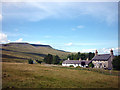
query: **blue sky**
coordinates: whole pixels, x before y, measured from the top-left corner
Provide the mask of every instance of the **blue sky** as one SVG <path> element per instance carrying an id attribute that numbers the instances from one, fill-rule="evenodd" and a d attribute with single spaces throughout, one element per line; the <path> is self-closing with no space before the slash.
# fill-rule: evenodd
<path id="1" fill-rule="evenodd" d="M 76 52 L 80 51 L 81 52 L 89 52 L 89 51 L 93 52 L 97 49 L 99 53 L 109 53 L 109 50 L 112 48 L 115 52 L 116 53 L 118 49 L 118 9 L 117 2 L 65 2 L 43 2 L 45 3 L 39 2 L 40 3 L 36 2 L 29 3 L 31 2 L 28 2 L 24 3 L 3 3 L 2 6 L 2 30 L 1 35 L 4 37 L 1 39 L 1 43 L 14 42 L 26 42 L 40 44 L 46 44 L 50 45 L 54 48 L 67 51 Z"/>

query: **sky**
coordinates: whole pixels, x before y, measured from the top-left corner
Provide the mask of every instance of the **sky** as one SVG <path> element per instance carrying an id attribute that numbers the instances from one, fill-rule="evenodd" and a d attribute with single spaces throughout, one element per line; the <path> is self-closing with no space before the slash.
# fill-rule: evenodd
<path id="1" fill-rule="evenodd" d="M 0 19 L 2 22 L 2 30 L 0 33 L 0 43 L 19 42 L 25 42 L 37 44 L 43 44 L 52 46 L 53 48 L 72 52 L 79 52 L 77 51 L 84 52 L 93 52 L 97 49 L 99 54 L 100 53 L 110 53 L 110 48 L 111 50 L 112 48 L 116 55 L 118 51 L 118 3 L 116 2 L 10 2 L 5 2 L 7 3 L 2 3 L 2 14 L 0 14 Z"/>

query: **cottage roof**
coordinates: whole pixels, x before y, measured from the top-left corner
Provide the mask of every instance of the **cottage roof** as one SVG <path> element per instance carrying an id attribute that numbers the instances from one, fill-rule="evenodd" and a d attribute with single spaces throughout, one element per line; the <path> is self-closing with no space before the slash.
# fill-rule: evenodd
<path id="1" fill-rule="evenodd" d="M 85 62 L 86 66 L 87 65 L 92 61 L 90 59 L 89 61 L 83 60 L 78 61 L 80 60 L 66 60 L 62 62 L 64 63 L 62 64 L 81 64 L 81 62 Z"/>
<path id="2" fill-rule="evenodd" d="M 112 56 L 109 54 L 100 54 L 96 56 L 94 56 L 92 60 L 94 61 L 98 60 L 102 61 L 106 61 Z"/>

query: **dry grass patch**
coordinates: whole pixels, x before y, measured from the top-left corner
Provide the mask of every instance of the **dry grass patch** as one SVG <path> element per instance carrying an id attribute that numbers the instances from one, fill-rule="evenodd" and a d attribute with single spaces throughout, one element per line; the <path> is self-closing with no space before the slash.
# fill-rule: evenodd
<path id="1" fill-rule="evenodd" d="M 97 88 L 117 88 L 118 86 L 118 76 L 106 75 L 91 71 L 83 70 L 77 70 L 65 68 L 49 66 L 42 65 L 38 64 L 33 64 L 21 63 L 3 63 L 3 75 L 6 74 L 6 76 L 1 78 L 3 78 L 3 88 L 9 87 L 22 88 L 62 88 Z"/>

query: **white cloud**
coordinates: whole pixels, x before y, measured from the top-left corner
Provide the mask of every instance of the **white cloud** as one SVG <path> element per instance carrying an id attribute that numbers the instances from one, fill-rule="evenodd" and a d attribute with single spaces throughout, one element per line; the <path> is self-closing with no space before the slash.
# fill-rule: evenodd
<path id="1" fill-rule="evenodd" d="M 118 11 L 116 6 L 116 8 L 115 9 L 115 4 L 111 5 L 113 4 L 103 3 L 82 3 L 84 2 L 79 3 L 75 4 L 77 3 L 70 3 L 68 2 L 64 3 L 60 2 L 48 3 L 29 2 L 29 3 L 28 2 L 24 3 L 14 3 L 16 4 L 10 3 L 12 4 L 8 3 L 11 5 L 7 5 L 4 7 L 8 10 L 4 10 L 8 12 L 5 13 L 3 8 L 3 15 L 7 15 L 10 19 L 12 17 L 21 19 L 22 18 L 26 20 L 33 21 L 38 21 L 43 19 L 52 18 L 74 18 L 79 17 L 83 15 L 88 15 L 98 19 L 98 21 L 103 22 L 105 22 L 109 24 L 114 23 L 117 19 L 117 14 L 118 16 L 117 11 Z M 81 25 L 80 28 L 83 28 Z M 116 5 L 117 7 L 117 4 Z"/>
<path id="2" fill-rule="evenodd" d="M 84 10 L 83 14 L 84 16 L 84 14 L 89 15 L 97 19 L 101 22 L 105 22 L 109 25 L 110 25 L 116 21 L 117 21 L 118 13 L 117 6 L 117 4 L 115 8 L 115 5 L 113 8 L 113 5 L 109 3 L 110 4 L 104 3 L 97 3 L 95 4 L 91 3 L 93 4 L 88 4 L 87 7 L 82 6 L 84 7 L 82 9 Z"/>
<path id="3" fill-rule="evenodd" d="M 99 43 L 76 43 L 73 45 L 79 45 L 77 46 L 82 45 L 102 45 Z"/>
<path id="4" fill-rule="evenodd" d="M 6 36 L 15 37 L 19 36 L 22 37 L 28 37 L 29 35 L 28 34 L 20 33 L 18 31 L 20 30 L 18 29 L 14 29 L 15 32 L 16 30 L 17 33 L 8 32 L 4 32 L 8 35 Z"/>
<path id="5" fill-rule="evenodd" d="M 68 43 L 64 45 L 69 46 L 73 45 L 73 43 L 72 43 Z"/>
<path id="6" fill-rule="evenodd" d="M 19 39 L 14 42 L 23 42 L 23 38 L 19 38 Z"/>
<path id="7" fill-rule="evenodd" d="M 74 46 L 85 46 L 98 45 L 105 45 L 105 43 L 68 43 L 64 45 L 71 46 L 71 45 Z"/>
<path id="8" fill-rule="evenodd" d="M 85 27 L 83 25 L 80 25 L 76 27 L 80 29 L 83 28 Z"/>
<path id="9" fill-rule="evenodd" d="M 97 52 L 101 53 L 105 53 L 104 54 L 106 53 L 109 54 L 111 49 L 112 49 L 114 54 L 117 55 L 118 55 L 118 48 L 101 48 L 103 49 L 98 49 L 99 51 Z"/>
<path id="10" fill-rule="evenodd" d="M 44 44 L 39 41 L 33 42 L 35 41 L 32 41 L 28 43 L 37 44 Z"/>
<path id="11" fill-rule="evenodd" d="M 95 52 L 96 49 L 82 49 L 81 52 Z"/>
<path id="12" fill-rule="evenodd" d="M 51 45 L 47 43 L 46 43 L 43 41 L 25 41 L 32 44 L 40 44 L 47 45 Z"/>
<path id="13" fill-rule="evenodd" d="M 7 37 L 7 35 L 3 33 L 0 33 L 0 43 L 7 43 L 8 42 Z"/>
<path id="14" fill-rule="evenodd" d="M 84 26 L 83 25 L 80 25 L 76 26 L 76 28 L 72 28 L 72 31 L 76 31 L 75 30 L 84 28 Z"/>
<path id="15" fill-rule="evenodd" d="M 99 51 L 98 52 L 98 54 L 110 54 L 110 50 L 112 49 L 114 54 L 114 55 L 118 55 L 118 48 L 104 48 L 96 49 L 96 48 L 94 49 L 82 49 L 81 52 L 95 52 L 95 50 Z"/>
<path id="16" fill-rule="evenodd" d="M 36 44 L 41 44 L 41 42 L 39 41 L 37 42 L 34 43 Z"/>
<path id="17" fill-rule="evenodd" d="M 72 31 L 75 31 L 77 29 L 73 28 L 72 27 Z"/>

